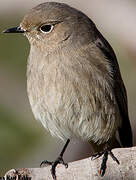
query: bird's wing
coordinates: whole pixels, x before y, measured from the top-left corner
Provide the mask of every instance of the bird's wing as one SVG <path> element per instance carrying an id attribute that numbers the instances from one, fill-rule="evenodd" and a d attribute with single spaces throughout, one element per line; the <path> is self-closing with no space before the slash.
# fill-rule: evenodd
<path id="1" fill-rule="evenodd" d="M 115 80 L 114 86 L 113 86 L 116 98 L 116 99 L 119 109 L 122 119 L 122 124 L 120 128 L 119 126 L 118 133 L 119 131 L 119 136 L 121 143 L 123 147 L 130 147 L 133 145 L 132 142 L 132 132 L 130 123 L 128 113 L 128 108 L 127 95 L 125 87 L 120 73 L 119 67 L 116 56 L 112 48 L 105 38 L 102 35 L 98 30 L 96 30 L 97 32 L 95 33 L 96 35 L 94 42 L 96 45 L 102 52 L 106 58 L 110 63 L 113 71 L 113 76 Z"/>

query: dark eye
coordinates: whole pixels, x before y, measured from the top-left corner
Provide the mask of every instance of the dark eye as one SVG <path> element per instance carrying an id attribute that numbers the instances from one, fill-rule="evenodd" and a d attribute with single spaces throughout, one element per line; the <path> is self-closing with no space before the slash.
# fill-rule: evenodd
<path id="1" fill-rule="evenodd" d="M 40 27 L 40 31 L 44 33 L 50 33 L 52 31 L 53 27 L 53 25 L 43 25 Z"/>

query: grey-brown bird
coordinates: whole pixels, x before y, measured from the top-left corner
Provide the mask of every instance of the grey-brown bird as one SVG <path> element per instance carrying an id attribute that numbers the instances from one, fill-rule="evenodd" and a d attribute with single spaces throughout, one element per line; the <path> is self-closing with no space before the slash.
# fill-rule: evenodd
<path id="1" fill-rule="evenodd" d="M 33 113 L 36 119 L 41 121 L 44 127 L 54 136 L 58 137 L 66 142 L 65 146 L 57 159 L 53 162 L 43 161 L 42 164 L 45 163 L 52 165 L 51 172 L 54 179 L 56 179 L 55 169 L 57 164 L 61 163 L 67 166 L 63 160 L 63 155 L 67 146 L 72 138 L 79 138 L 92 144 L 93 148 L 96 153 L 93 157 L 96 158 L 103 155 L 103 158 L 100 170 L 100 174 L 103 176 L 106 169 L 106 162 L 109 154 L 118 163 L 119 163 L 111 151 L 112 148 L 119 147 L 128 147 L 132 146 L 132 133 L 128 113 L 126 89 L 122 80 L 116 57 L 113 50 L 109 44 L 97 29 L 94 23 L 82 12 L 63 3 L 51 2 L 46 2 L 35 7 L 26 14 L 18 27 L 8 29 L 4 33 L 23 33 L 28 39 L 31 45 L 30 52 L 27 64 L 27 90 L 29 99 Z M 116 137 L 117 131 L 119 135 L 119 142 Z"/>

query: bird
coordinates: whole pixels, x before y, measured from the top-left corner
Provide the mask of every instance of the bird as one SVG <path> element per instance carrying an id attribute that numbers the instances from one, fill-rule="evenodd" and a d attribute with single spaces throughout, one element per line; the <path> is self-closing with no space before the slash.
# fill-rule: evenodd
<path id="1" fill-rule="evenodd" d="M 68 167 L 68 164 L 64 162 L 63 155 L 71 139 L 76 138 L 91 144 L 95 153 L 91 158 L 94 159 L 103 156 L 99 175 L 104 176 L 106 169 L 106 164 L 109 154 L 119 165 L 119 161 L 114 155 L 111 150 L 118 147 L 131 147 L 133 144 L 132 132 L 128 112 L 128 106 L 126 89 L 122 79 L 116 56 L 113 49 L 97 28 L 95 24 L 86 14 L 67 4 L 56 2 L 45 2 L 31 9 L 24 17 L 20 24 L 16 27 L 5 30 L 4 33 L 22 33 L 27 37 L 30 43 L 30 51 L 27 63 L 27 91 L 29 100 L 35 119 L 41 121 L 45 129 L 49 131 L 51 135 L 61 139 L 65 144 L 61 152 L 56 160 L 52 162 L 44 161 L 40 165 L 47 164 L 51 165 L 51 173 L 54 180 L 56 180 L 56 168 L 58 164 L 62 164 Z"/>

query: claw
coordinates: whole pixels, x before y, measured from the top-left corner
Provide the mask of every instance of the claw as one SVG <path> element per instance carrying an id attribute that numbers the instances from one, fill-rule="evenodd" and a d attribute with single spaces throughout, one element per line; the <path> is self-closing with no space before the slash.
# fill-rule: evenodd
<path id="1" fill-rule="evenodd" d="M 104 176 L 107 166 L 106 164 L 108 159 L 108 151 L 107 149 L 104 153 L 101 165 L 100 172 L 100 176 Z"/>
<path id="2" fill-rule="evenodd" d="M 68 168 L 68 163 L 65 163 L 62 157 L 59 157 L 58 159 L 60 163 L 58 164 L 61 164 L 65 166 L 65 168 Z"/>
<path id="3" fill-rule="evenodd" d="M 41 162 L 40 167 L 44 167 L 45 165 L 45 167 L 53 164 L 53 162 L 50 162 L 46 160 L 45 160 Z"/>
<path id="4" fill-rule="evenodd" d="M 94 160 L 100 157 L 104 154 L 104 151 L 100 152 L 99 152 L 93 155 L 92 154 L 91 160 Z"/>
<path id="5" fill-rule="evenodd" d="M 65 168 L 67 169 L 68 167 L 68 163 L 64 163 Z"/>
<path id="6" fill-rule="evenodd" d="M 45 166 L 51 165 L 52 166 L 51 169 L 51 173 L 54 180 L 56 180 L 56 168 L 58 164 L 61 164 L 65 166 L 65 168 L 68 168 L 68 164 L 64 162 L 63 158 L 60 156 L 53 162 L 50 162 L 46 160 L 42 161 L 40 165 L 40 167 Z"/>
<path id="7" fill-rule="evenodd" d="M 103 155 L 102 161 L 100 169 L 100 176 L 104 176 L 107 166 L 106 164 L 108 159 L 108 155 L 110 155 L 113 160 L 116 161 L 117 164 L 120 164 L 118 160 L 114 155 L 108 145 L 107 146 L 104 151 L 99 152 L 93 155 L 92 155 L 91 159 L 94 160 L 102 156 Z"/>
<path id="8" fill-rule="evenodd" d="M 44 164 L 46 166 L 51 165 L 52 166 L 50 172 L 51 170 L 51 172 L 53 179 L 53 180 L 57 180 L 56 175 L 56 168 L 58 164 L 61 164 L 65 166 L 65 168 L 68 168 L 68 164 L 64 162 L 63 157 L 63 155 L 70 141 L 70 139 L 68 139 L 61 152 L 59 156 L 54 162 L 50 162 L 46 160 L 42 161 L 40 165 L 41 168 Z"/>
<path id="9" fill-rule="evenodd" d="M 119 160 L 117 159 L 111 151 L 108 152 L 111 157 L 114 161 L 116 161 L 117 164 L 120 164 Z"/>

